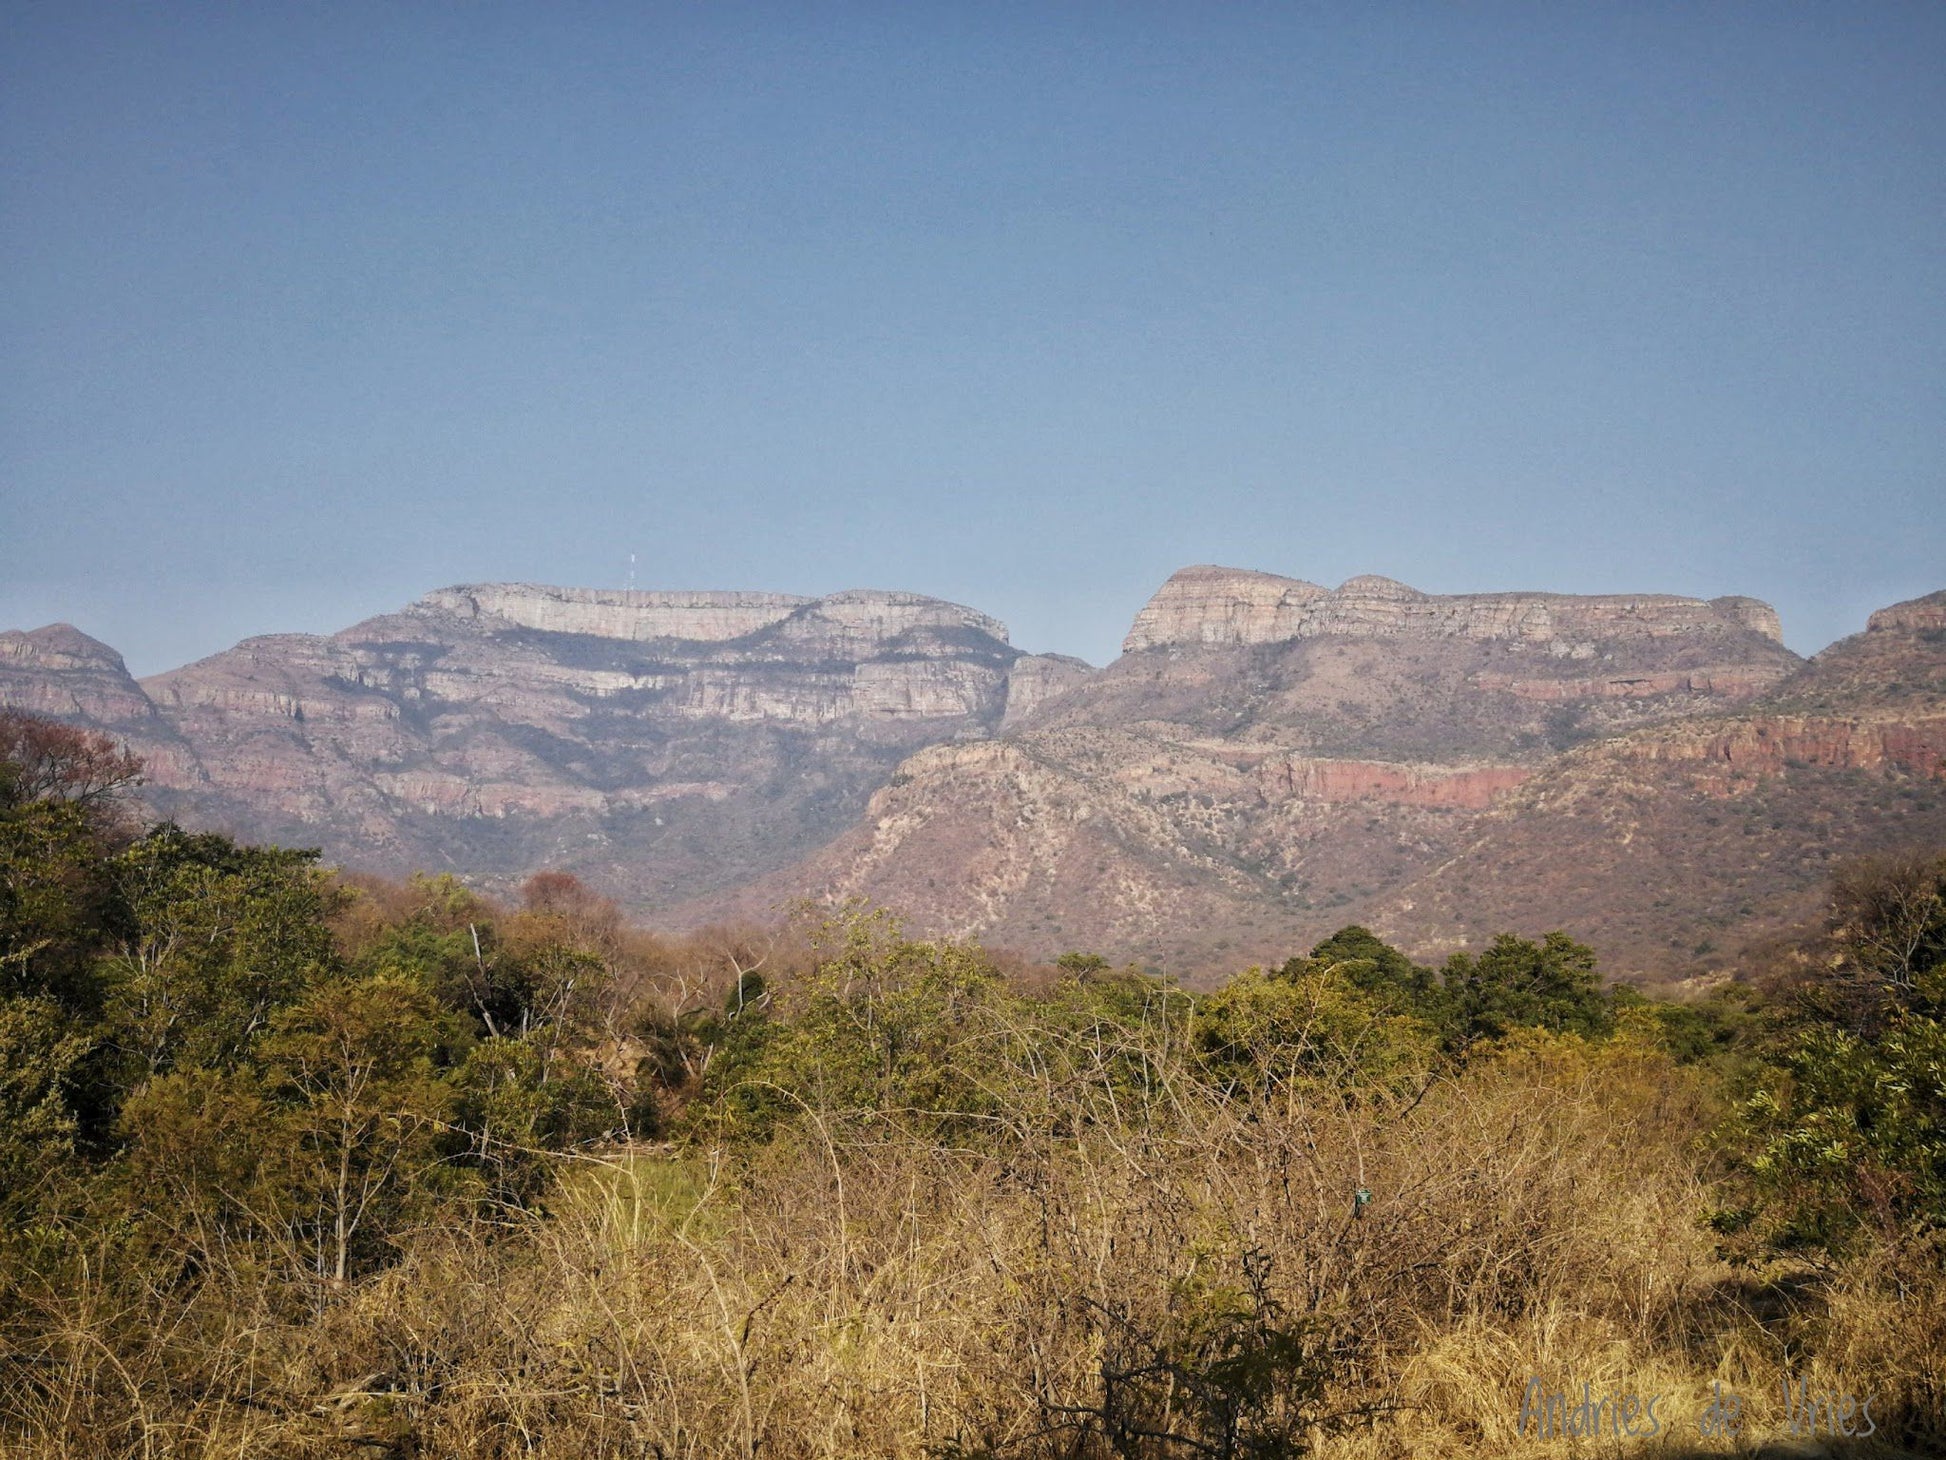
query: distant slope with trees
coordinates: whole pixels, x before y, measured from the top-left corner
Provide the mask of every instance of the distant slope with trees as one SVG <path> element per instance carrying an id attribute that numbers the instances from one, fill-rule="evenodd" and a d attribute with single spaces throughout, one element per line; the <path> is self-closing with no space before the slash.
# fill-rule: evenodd
<path id="1" fill-rule="evenodd" d="M 1823 917 L 1774 945 L 1770 974 L 1679 1003 L 1606 984 L 1594 953 L 1568 932 L 1500 937 L 1427 968 L 1359 925 L 1200 994 L 1082 950 L 1040 965 L 910 933 L 881 908 L 806 909 L 794 924 L 658 937 L 566 875 L 532 878 L 515 906 L 491 903 L 446 876 L 392 882 L 324 870 L 313 855 L 145 822 L 129 794 L 141 765 L 103 736 L 12 712 L 0 715 L 0 1444 L 14 1455 L 644 1455 L 1140 1457 L 1526 1453 L 1525 1386 L 1657 1396 L 1670 1439 L 1693 1433 L 1713 1393 L 1736 1391 L 1744 1439 L 1781 1438 L 1795 1419 L 1779 1379 L 1869 1400 L 1873 1454 L 1932 1453 L 1946 1438 L 1946 853 L 1859 861 L 1839 869 Z"/>

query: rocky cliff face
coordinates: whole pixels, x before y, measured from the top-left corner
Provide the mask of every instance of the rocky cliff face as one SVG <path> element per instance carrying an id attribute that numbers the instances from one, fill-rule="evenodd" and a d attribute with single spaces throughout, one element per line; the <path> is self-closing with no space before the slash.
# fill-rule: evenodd
<path id="1" fill-rule="evenodd" d="M 1377 577 L 1328 588 L 1274 575 L 1197 567 L 1175 575 L 1137 616 L 1124 655 L 1108 668 L 1012 649 L 1001 624 L 973 610 L 912 594 L 627 593 L 503 584 L 457 586 L 331 636 L 273 635 L 136 685 L 111 650 L 65 626 L 0 636 L 0 700 L 111 729 L 149 759 L 154 805 L 191 823 L 324 848 L 333 859 L 383 870 L 455 869 L 492 884 L 550 866 L 579 872 L 641 912 L 692 923 L 740 911 L 763 916 L 802 893 L 875 897 L 931 929 L 1046 954 L 1082 947 L 1196 977 L 1280 957 L 1356 919 L 1429 956 L 1509 930 L 1567 928 L 1598 946 L 1612 972 L 1679 975 L 1722 964 L 1743 937 L 1806 912 L 1837 857 L 1901 844 L 1946 844 L 1946 592 L 1881 610 L 1863 632 L 1804 662 L 1781 645 L 1771 610 L 1753 599 L 1495 594 L 1438 597 Z"/>
<path id="2" fill-rule="evenodd" d="M 1356 578 L 1334 590 L 1271 575 L 1205 567 L 1175 574 L 1137 615 L 1122 658 L 1021 725 L 1022 731 L 1106 723 L 1161 722 L 1229 736 L 1268 736 L 1314 755 L 1427 762 L 1490 758 L 1529 762 L 1591 736 L 1750 701 L 1796 673 L 1803 662 L 1778 641 L 1775 613 L 1756 600 L 1518 594 L 1435 597 L 1380 577 Z"/>
<path id="3" fill-rule="evenodd" d="M 0 691 L 8 705 L 43 715 L 96 720 L 106 724 L 133 724 L 154 718 L 154 710 L 128 673 L 119 653 L 67 624 L 55 624 L 30 632 L 0 631 Z"/>
<path id="4" fill-rule="evenodd" d="M 929 742 L 993 732 L 1010 706 L 1030 705 L 1086 670 L 1079 662 L 1030 657 L 1017 685 L 1004 625 L 971 609 L 914 594 L 858 591 L 817 599 L 758 593 L 621 592 L 488 583 L 441 589 L 402 609 L 329 636 L 271 635 L 135 685 L 110 650 L 66 629 L 0 638 L 0 699 L 122 732 L 151 761 L 149 795 L 159 811 L 248 835 L 323 846 L 331 858 L 388 870 L 455 867 L 494 879 L 555 865 L 579 869 L 640 908 L 745 880 L 835 836 L 904 755 Z"/>
<path id="5" fill-rule="evenodd" d="M 1499 927 L 1569 926 L 1605 947 L 1611 959 L 1644 972 L 1693 972 L 1733 966 L 1741 945 L 1814 915 L 1834 863 L 1858 854 L 1946 847 L 1946 624 L 1946 592 L 1874 613 L 1866 631 L 1831 646 L 1766 695 L 1728 714 L 1689 717 L 1585 745 L 1550 763 L 1476 821 L 1448 859 L 1373 906 L 1370 917 L 1395 935 L 1433 952 L 1486 937 Z"/>
<path id="6" fill-rule="evenodd" d="M 1096 670 L 1084 661 L 1070 656 L 1051 654 L 1022 657 L 1015 661 L 1009 676 L 1008 695 L 1002 729 L 1015 728 L 1050 701 L 1092 677 Z"/>
<path id="7" fill-rule="evenodd" d="M 1875 612 L 1868 619 L 1867 635 L 1884 635 L 1890 640 L 1902 635 L 1926 635 L 1946 632 L 1946 591 L 1939 591 L 1921 598 L 1906 601 Z"/>
<path id="8" fill-rule="evenodd" d="M 0 631 L 0 705 L 54 718 L 86 724 L 112 735 L 144 758 L 150 776 L 190 785 L 202 774 L 193 752 L 160 714 L 128 672 L 120 653 L 69 625 L 59 623 L 29 632 Z"/>
<path id="9" fill-rule="evenodd" d="M 1738 640 L 1753 633 L 1781 645 L 1781 629 L 1773 608 L 1754 599 L 1734 597 L 1706 601 L 1666 595 L 1580 596 L 1532 593 L 1433 596 L 1377 575 L 1355 577 L 1333 591 L 1303 580 L 1205 565 L 1181 570 L 1169 579 L 1138 615 L 1124 643 L 1125 653 L 1184 645 L 1253 645 L 1328 635 L 1361 638 L 1498 640 L 1537 646 L 1554 656 L 1586 660 L 1605 646 L 1639 639 Z"/>
<path id="10" fill-rule="evenodd" d="M 736 592 L 684 592 L 595 590 L 524 584 L 475 584 L 435 590 L 413 607 L 418 610 L 491 625 L 628 641 L 670 639 L 711 643 L 738 638 L 775 625 L 815 600 L 788 595 Z"/>
<path id="11" fill-rule="evenodd" d="M 1928 599 L 1875 615 L 1872 629 L 1805 664 L 1779 643 L 1774 612 L 1751 599 L 1505 594 L 1437 598 L 1382 579 L 1356 579 L 1336 590 L 1269 575 L 1199 567 L 1175 575 L 1136 618 L 1124 657 L 1015 723 L 999 745 L 933 748 L 905 764 L 858 829 L 762 890 L 814 888 L 884 898 L 919 914 L 921 923 L 1044 951 L 1080 946 L 1181 971 L 1219 973 L 1252 958 L 1279 958 L 1352 920 L 1367 919 L 1428 956 L 1511 929 L 1569 928 L 1596 943 L 1615 971 L 1667 975 L 1734 951 L 1736 921 L 1758 927 L 1800 913 L 1835 857 L 1905 837 L 1946 839 L 1941 773 L 1945 661 Z"/>

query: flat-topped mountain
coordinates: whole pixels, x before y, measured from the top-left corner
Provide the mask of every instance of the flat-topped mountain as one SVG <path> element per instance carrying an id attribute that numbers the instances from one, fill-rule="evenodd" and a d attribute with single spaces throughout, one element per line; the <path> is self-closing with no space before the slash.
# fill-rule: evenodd
<path id="1" fill-rule="evenodd" d="M 322 848 L 335 861 L 382 870 L 451 869 L 493 885 L 545 868 L 575 871 L 637 910 L 682 923 L 775 911 L 792 897 L 864 895 L 898 908 L 917 926 L 1049 954 L 1079 947 L 1201 976 L 1287 953 L 1358 919 L 1428 956 L 1504 931 L 1565 927 L 1595 943 L 1614 972 L 1667 976 L 1722 961 L 1741 937 L 1804 911 L 1837 856 L 1946 836 L 1946 593 L 1881 610 L 1863 632 L 1805 662 L 1782 645 L 1774 611 L 1752 598 L 1520 593 L 1432 595 L 1371 575 L 1330 589 L 1295 578 L 1202 565 L 1174 574 L 1134 617 L 1122 656 L 1104 670 L 1061 655 L 1022 655 L 991 616 L 919 594 L 859 591 L 814 598 L 754 592 L 633 592 L 502 584 L 457 585 L 332 635 L 271 635 L 136 684 L 112 650 L 66 626 L 0 635 L 0 701 L 109 729 L 149 759 L 153 806 L 188 823 Z"/>
<path id="2" fill-rule="evenodd" d="M 0 694 L 9 703 L 101 725 L 151 757 L 149 798 L 160 812 L 254 836 L 322 846 L 333 859 L 395 872 L 422 865 L 496 880 L 555 865 L 579 870 L 643 909 L 747 880 L 827 841 L 851 821 L 904 754 L 934 741 L 993 733 L 1005 718 L 1088 670 L 1078 660 L 1020 654 L 999 622 L 972 609 L 912 593 L 852 591 L 819 598 L 740 592 L 640 592 L 479 583 L 437 590 L 402 609 L 330 635 L 269 635 L 135 685 L 112 651 L 66 629 L 0 638 Z"/>
<path id="3" fill-rule="evenodd" d="M 1535 594 L 1426 595 L 1385 578 L 1356 577 L 1335 591 L 1272 575 L 1198 566 L 1175 574 L 1137 615 L 1122 658 L 1043 710 L 1023 731 L 1100 726 L 1166 725 L 1181 733 L 1265 742 L 1305 754 L 1441 762 L 1472 758 L 1528 763 L 1588 737 L 1670 717 L 1719 709 L 1759 695 L 1797 672 L 1803 662 L 1779 640 L 1774 611 L 1755 600 Z"/>
<path id="4" fill-rule="evenodd" d="M 1375 905 L 1373 921 L 1430 950 L 1477 940 L 1504 926 L 1577 926 L 1647 970 L 1726 963 L 1744 942 L 1806 921 L 1817 911 L 1833 864 L 1849 856 L 1946 845 L 1946 595 L 1938 593 L 1875 612 L 1866 631 L 1829 646 L 1773 691 L 1730 714 L 1693 717 L 1591 743 L 1547 765 L 1477 821 L 1454 856 Z"/>
<path id="5" fill-rule="evenodd" d="M 1246 645 L 1318 636 L 1503 640 L 1545 646 L 1549 653 L 1586 658 L 1600 645 L 1650 638 L 1708 639 L 1711 635 L 1754 633 L 1781 644 L 1781 628 L 1774 609 L 1755 599 L 1729 596 L 1706 601 L 1669 595 L 1573 595 L 1545 593 L 1430 595 L 1380 575 L 1358 575 L 1334 590 L 1307 581 L 1252 571 L 1201 564 L 1176 572 L 1139 613 L 1124 643 L 1125 653 L 1183 644 Z"/>
<path id="6" fill-rule="evenodd" d="M 247 640 L 237 648 L 143 682 L 156 704 L 177 717 L 204 710 L 399 722 L 409 730 L 427 705 L 478 704 L 551 729 L 613 712 L 816 726 L 853 717 L 864 722 L 958 719 L 997 723 L 1005 708 L 1008 668 L 1019 658 L 1000 623 L 973 610 L 912 594 L 852 592 L 814 600 L 759 594 L 597 592 L 516 585 L 476 585 L 438 590 L 404 609 L 328 636 L 283 635 Z"/>
<path id="7" fill-rule="evenodd" d="M 1779 643 L 1775 613 L 1755 599 L 1497 594 L 1434 597 L 1382 579 L 1356 578 L 1335 591 L 1272 575 L 1198 566 L 1175 575 L 1137 616 L 1123 658 L 1050 701 L 994 744 L 935 746 L 914 757 L 840 841 L 758 889 L 758 898 L 787 888 L 872 897 L 914 911 L 930 926 L 1028 947 L 1085 947 L 1193 974 L 1285 955 L 1353 919 L 1367 920 L 1428 956 L 1509 929 L 1573 928 L 1622 972 L 1667 975 L 1734 951 L 1731 923 L 1774 924 L 1803 912 L 1836 857 L 1930 837 L 1946 844 L 1946 797 L 1928 696 L 1946 661 L 1926 600 L 1877 615 L 1872 630 L 1804 662 Z M 1702 856 L 1691 821 L 1750 789 L 1780 847 L 1749 840 Z M 1851 719 L 1782 720 L 1809 693 Z"/>
<path id="8" fill-rule="evenodd" d="M 734 640 L 777 641 L 763 637 L 774 631 L 778 639 L 870 654 L 914 633 L 961 630 L 1006 644 L 1008 632 L 1002 623 L 975 610 L 917 594 L 864 590 L 847 591 L 820 598 L 753 592 L 687 592 L 579 589 L 520 584 L 461 585 L 435 591 L 404 611 L 478 621 L 493 630 L 508 627 L 630 641 L 667 641 L 719 644 Z"/>

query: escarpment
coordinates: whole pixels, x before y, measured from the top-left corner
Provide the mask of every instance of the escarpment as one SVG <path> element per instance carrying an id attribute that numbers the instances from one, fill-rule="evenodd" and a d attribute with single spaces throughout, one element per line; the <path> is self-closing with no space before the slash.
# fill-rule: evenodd
<path id="1" fill-rule="evenodd" d="M 322 846 L 330 858 L 377 869 L 454 868 L 491 882 L 551 866 L 577 869 L 640 908 L 743 881 L 835 837 L 904 754 L 932 742 L 993 734 L 1003 720 L 1089 672 L 1080 661 L 1020 654 L 998 620 L 972 609 L 914 593 L 857 590 L 816 598 L 764 593 L 589 590 L 522 584 L 471 584 L 437 590 L 401 609 L 330 635 L 267 635 L 136 685 L 110 650 L 66 629 L 0 639 L 0 689 L 7 701 L 122 732 L 152 761 L 146 794 L 158 812 L 259 837 Z"/>
<path id="2" fill-rule="evenodd" d="M 1200 566 L 1173 575 L 1134 620 L 1123 656 L 1008 727 L 1006 756 L 984 747 L 938 747 L 908 761 L 861 825 L 776 884 L 886 899 L 943 928 L 1034 948 L 1081 947 L 1193 974 L 1286 955 L 1350 921 L 1366 920 L 1428 956 L 1506 931 L 1568 928 L 1600 947 L 1614 971 L 1652 977 L 1690 973 L 1736 953 L 1729 925 L 1778 926 L 1799 914 L 1835 857 L 1946 832 L 1945 722 L 1929 689 L 1944 663 L 1930 599 L 1876 614 L 1871 629 L 1806 663 L 1781 644 L 1776 613 L 1753 598 L 1533 594 L 1427 595 L 1385 578 L 1356 578 L 1336 589 L 1274 575 Z"/>
<path id="3" fill-rule="evenodd" d="M 204 779 L 194 753 L 129 674 L 120 653 L 68 624 L 57 623 L 32 631 L 0 631 L 0 706 L 89 726 L 109 734 L 143 758 L 148 777 L 191 786 Z"/>
<path id="4" fill-rule="evenodd" d="M 450 870 L 492 887 L 545 868 L 574 871 L 640 913 L 683 924 L 775 912 L 799 895 L 876 898 L 923 930 L 973 936 L 1044 956 L 1079 947 L 1197 978 L 1284 956 L 1355 920 L 1428 957 L 1509 931 L 1568 929 L 1597 947 L 1611 972 L 1658 978 L 1727 967 L 1740 938 L 1803 915 L 1836 858 L 1946 840 L 1946 592 L 1879 610 L 1865 629 L 1805 662 L 1781 644 L 1776 613 L 1753 598 L 1531 593 L 1427 594 L 1382 576 L 1356 577 L 1334 589 L 1279 575 L 1200 566 L 1173 575 L 1134 616 L 1121 657 L 1100 670 L 1060 654 L 1023 654 L 988 614 L 914 593 L 635 592 L 488 583 L 449 587 L 333 635 L 271 634 L 137 684 L 111 649 L 64 625 L 0 636 L 0 701 L 109 730 L 148 759 L 150 806 L 187 824 L 324 849 L 328 859 L 381 871 Z"/>
<path id="5" fill-rule="evenodd" d="M 1587 659 L 1604 644 L 1643 639 L 1736 639 L 1751 634 L 1781 646 L 1781 627 L 1773 608 L 1743 596 L 1701 600 L 1668 595 L 1575 595 L 1540 593 L 1428 594 L 1376 574 L 1354 577 L 1334 591 L 1308 581 L 1205 565 L 1183 569 L 1169 579 L 1137 616 L 1124 643 L 1125 653 L 1181 645 L 1251 645 L 1319 636 L 1500 640 L 1540 646 L 1552 655 Z"/>

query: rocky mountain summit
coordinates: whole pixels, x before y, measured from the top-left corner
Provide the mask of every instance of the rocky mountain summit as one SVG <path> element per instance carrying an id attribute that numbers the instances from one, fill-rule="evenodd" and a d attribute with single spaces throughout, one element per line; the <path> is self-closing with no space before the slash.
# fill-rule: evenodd
<path id="1" fill-rule="evenodd" d="M 1871 629 L 1806 663 L 1781 645 L 1775 613 L 1754 599 L 1502 594 L 1433 597 L 1384 579 L 1357 578 L 1335 590 L 1272 575 L 1198 566 L 1175 575 L 1137 616 L 1122 659 L 1049 702 L 995 745 L 933 747 L 912 758 L 873 800 L 863 824 L 759 891 L 808 887 L 922 910 L 929 925 L 1026 947 L 1089 947 L 1191 975 L 1282 955 L 1356 918 L 1429 956 L 1510 929 L 1568 928 L 1595 942 L 1615 970 L 1655 976 L 1692 972 L 1735 951 L 1732 928 L 1777 926 L 1811 906 L 1834 858 L 1916 842 L 1946 843 L 1946 783 L 1939 756 L 1946 650 L 1926 599 L 1877 614 Z"/>
<path id="2" fill-rule="evenodd" d="M 811 860 L 752 890 L 757 901 L 805 886 L 921 911 L 927 925 L 1031 947 L 1078 946 L 1194 972 L 1226 956 L 1274 957 L 1300 939 L 1329 931 L 1451 855 L 1476 817 L 1566 748 L 1633 728 L 1733 708 L 1792 678 L 1803 663 L 1781 643 L 1775 612 L 1754 600 L 1533 594 L 1429 595 L 1382 577 L 1356 577 L 1336 590 L 1269 574 L 1198 565 L 1175 574 L 1136 616 L 1120 660 L 1051 696 L 995 744 L 935 746 L 912 758 L 873 800 L 865 820 Z"/>
<path id="3" fill-rule="evenodd" d="M 31 631 L 0 631 L 0 706 L 91 726 L 114 737 L 143 758 L 151 780 L 192 782 L 198 775 L 195 754 L 134 681 L 117 650 L 62 622 Z"/>
<path id="4" fill-rule="evenodd" d="M 1124 643 L 1125 653 L 1183 644 L 1247 645 L 1321 636 L 1502 640 L 1543 646 L 1552 655 L 1586 659 L 1613 642 L 1653 638 L 1695 639 L 1752 632 L 1781 644 L 1781 627 L 1774 609 L 1758 600 L 1734 596 L 1705 601 L 1668 595 L 1583 596 L 1535 593 L 1431 595 L 1378 575 L 1357 576 L 1332 591 L 1309 581 L 1200 564 L 1175 573 L 1139 613 Z"/>
<path id="5" fill-rule="evenodd" d="M 903 755 L 934 741 L 995 732 L 1006 717 L 1088 670 L 1076 660 L 1020 654 L 994 618 L 920 594 L 857 591 L 816 598 L 757 593 L 624 592 L 485 583 L 440 589 L 401 610 L 329 635 L 270 635 L 136 685 L 112 651 L 66 628 L 0 639 L 0 694 L 7 702 L 101 725 L 151 758 L 149 797 L 160 812 L 258 837 L 323 846 L 331 858 L 383 870 L 454 869 L 491 879 L 562 865 L 587 874 L 645 909 L 746 880 L 826 841 L 850 821 Z"/>
<path id="6" fill-rule="evenodd" d="M 1612 971 L 1662 977 L 1719 965 L 1743 939 L 1806 909 L 1836 857 L 1946 838 L 1946 592 L 1882 610 L 1861 633 L 1805 662 L 1782 645 L 1775 612 L 1753 598 L 1519 593 L 1432 595 L 1371 575 L 1332 588 L 1271 574 L 1198 565 L 1173 575 L 1134 618 L 1121 658 L 1100 671 L 1063 655 L 1022 655 L 987 614 L 916 594 L 857 591 L 816 598 L 741 592 L 628 592 L 502 584 L 458 585 L 333 635 L 271 635 L 136 684 L 112 650 L 66 626 L 0 635 L 0 701 L 106 728 L 149 759 L 154 808 L 189 823 L 324 849 L 331 859 L 380 870 L 451 869 L 493 885 L 548 867 L 577 872 L 641 913 L 691 923 L 739 913 L 768 917 L 794 896 L 866 896 L 898 908 L 918 926 L 1046 954 L 1081 947 L 1196 977 L 1275 957 L 1357 919 L 1430 956 L 1498 933 L 1565 927 L 1597 945 Z"/>

